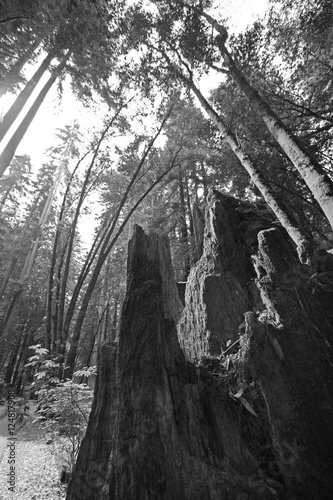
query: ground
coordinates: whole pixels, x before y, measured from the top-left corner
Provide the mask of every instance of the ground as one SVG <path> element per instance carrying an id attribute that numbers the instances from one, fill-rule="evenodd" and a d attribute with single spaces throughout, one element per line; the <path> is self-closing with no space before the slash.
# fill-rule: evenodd
<path id="1" fill-rule="evenodd" d="M 6 446 L 9 442 L 8 435 L 7 418 L 0 419 L 0 500 L 59 500 L 65 498 L 65 490 L 59 480 L 59 473 L 54 454 L 54 448 L 52 444 L 46 444 L 45 433 L 38 422 L 34 422 L 34 415 L 31 415 L 24 426 L 18 431 L 15 447 L 15 493 L 8 490 L 8 475 L 10 471 L 10 465 L 8 462 L 10 449 Z M 0 417 L 4 409 L 0 408 Z"/>

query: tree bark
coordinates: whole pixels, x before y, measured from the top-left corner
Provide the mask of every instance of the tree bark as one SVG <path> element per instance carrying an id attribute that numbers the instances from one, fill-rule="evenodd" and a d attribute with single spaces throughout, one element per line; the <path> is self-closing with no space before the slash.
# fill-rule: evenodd
<path id="1" fill-rule="evenodd" d="M 178 179 L 179 203 L 179 219 L 180 239 L 182 255 L 183 266 L 182 275 L 183 273 L 182 280 L 185 281 L 188 275 L 190 267 L 189 243 L 188 238 L 188 231 L 186 217 L 186 205 L 185 196 L 184 181 L 181 169 L 180 169 Z"/>
<path id="2" fill-rule="evenodd" d="M 291 496 L 304 499 L 330 499 L 333 480 L 330 471 L 333 465 L 332 449 L 333 433 L 330 424 L 333 415 L 332 398 L 333 390 L 332 347 L 333 343 L 331 310 L 333 269 L 332 256 L 325 254 L 316 279 L 312 282 L 309 267 L 300 264 L 284 230 L 273 225 L 265 229 L 269 221 L 254 205 L 241 202 L 212 191 L 208 199 L 203 257 L 191 271 L 186 288 L 185 307 L 179 325 L 180 343 L 192 359 L 205 365 L 212 357 L 224 359 L 224 367 L 236 366 L 240 384 L 247 388 L 253 384 L 265 401 L 266 415 L 266 429 L 271 437 L 271 448 L 278 467 L 274 477 L 280 476 L 287 492 L 277 498 L 285 499 Z M 255 262 L 256 287 L 254 283 L 251 260 Z"/>
<path id="3" fill-rule="evenodd" d="M 24 88 L 17 97 L 15 101 L 7 112 L 4 116 L 0 125 L 0 141 L 2 140 L 9 130 L 27 102 L 32 93 L 41 79 L 45 72 L 49 67 L 57 52 L 56 50 L 52 50 L 46 57 L 42 62 L 39 67 L 36 71 L 31 79 L 27 83 Z"/>
<path id="4" fill-rule="evenodd" d="M 240 433 L 237 415 L 232 400 L 222 388 L 205 369 L 197 371 L 193 364 L 187 361 L 178 344 L 175 324 L 180 311 L 176 285 L 172 278 L 170 254 L 166 240 L 147 235 L 136 225 L 129 246 L 127 291 L 122 312 L 119 343 L 106 344 L 100 349 L 97 382 L 92 412 L 67 495 L 67 500 L 83 498 L 124 500 L 151 499 L 175 500 L 234 499 L 241 490 L 236 491 L 235 482 L 240 470 L 255 470 L 258 458 L 248 449 Z M 227 464 L 228 472 L 223 471 L 223 463 Z M 253 417 L 245 415 L 245 421 Z"/>
<path id="5" fill-rule="evenodd" d="M 100 273 L 107 258 L 118 239 L 131 216 L 140 204 L 153 189 L 173 167 L 176 156 L 172 162 L 170 167 L 158 177 L 156 181 L 148 188 L 132 207 L 120 225 L 120 226 L 110 242 L 120 215 L 127 199 L 130 191 L 138 176 L 143 166 L 148 155 L 171 113 L 172 107 L 166 115 L 156 133 L 149 143 L 128 185 L 116 211 L 115 215 L 112 220 L 111 224 L 108 228 L 102 243 L 92 275 L 83 297 L 80 309 L 75 324 L 73 336 L 71 340 L 71 344 L 66 361 L 66 369 L 65 374 L 66 378 L 70 378 L 73 374 L 75 362 L 81 331 L 91 297 L 97 282 Z"/>
<path id="6" fill-rule="evenodd" d="M 66 205 L 72 181 L 80 164 L 80 160 L 73 170 L 68 181 L 61 205 L 55 234 L 54 236 L 48 281 L 47 294 L 47 309 L 46 314 L 45 337 L 45 348 L 52 352 L 54 343 L 52 340 L 52 321 L 53 299 L 54 276 L 57 258 L 58 244 L 63 228 L 63 219 L 65 212 Z M 65 164 L 68 155 L 72 146 L 72 136 L 70 136 L 67 143 L 61 162 Z M 56 337 L 57 328 L 54 331 L 54 336 Z"/>
<path id="7" fill-rule="evenodd" d="M 315 162 L 300 145 L 290 132 L 267 103 L 262 98 L 259 94 L 250 84 L 238 68 L 223 43 L 219 43 L 219 48 L 224 59 L 228 67 L 230 74 L 249 102 L 254 111 L 259 115 L 272 135 L 274 137 L 300 174 L 318 202 L 331 226 L 333 229 L 333 181 L 323 170 L 319 162 Z"/>
<path id="8" fill-rule="evenodd" d="M 60 284 L 60 289 L 57 324 L 58 331 L 57 332 L 57 339 L 62 346 L 65 339 L 63 338 L 64 330 L 65 304 L 67 285 L 74 242 L 76 231 L 81 209 L 85 198 L 91 173 L 95 162 L 95 155 L 94 158 L 88 167 L 80 194 L 71 226 L 64 268 Z"/>
<path id="9" fill-rule="evenodd" d="M 20 276 L 18 281 L 19 285 L 17 290 L 13 296 L 1 326 L 0 345 L 0 362 L 3 358 L 4 352 L 4 347 L 7 342 L 10 335 L 13 324 L 16 318 L 16 314 L 28 280 L 31 274 L 38 250 L 40 234 L 47 219 L 49 214 L 60 177 L 61 171 L 61 166 L 60 166 L 44 205 L 42 212 L 39 219 L 38 230 L 34 241 L 32 241 L 25 259 L 24 265 L 20 273 Z"/>
<path id="10" fill-rule="evenodd" d="M 28 48 L 19 58 L 10 69 L 6 75 L 2 79 L 0 82 L 0 97 L 7 93 L 12 88 L 17 84 L 20 78 L 20 73 L 24 66 L 32 57 L 35 51 L 40 43 L 40 40 L 37 40 L 31 44 Z M 3 137 L 0 133 L 0 141 L 2 137 Z M 2 127 L 0 125 L 0 132 Z"/>
<path id="11" fill-rule="evenodd" d="M 0 178 L 2 176 L 9 165 L 19 145 L 45 98 L 47 94 L 65 66 L 70 56 L 70 52 L 68 52 L 66 56 L 64 56 L 60 64 L 52 73 L 50 77 L 39 93 L 33 104 L 7 144 L 0 156 Z"/>
<path id="12" fill-rule="evenodd" d="M 288 233 L 296 245 L 299 257 L 302 262 L 310 264 L 311 262 L 312 244 L 308 237 L 304 232 L 297 224 L 294 218 L 286 206 L 278 196 L 274 192 L 265 180 L 263 176 L 243 150 L 233 134 L 227 128 L 220 117 L 204 97 L 192 81 L 187 80 L 188 85 L 196 96 L 203 108 L 223 135 L 223 140 L 228 143 L 232 150 L 248 173 L 252 181 L 260 191 L 266 202 Z"/>
<path id="13" fill-rule="evenodd" d="M 87 498 L 91 500 L 191 500 L 253 498 L 260 500 L 295 498 L 306 500 L 329 500 L 332 492 L 333 401 L 332 336 L 332 256 L 327 255 L 314 283 L 311 279 L 311 271 L 300 263 L 284 229 L 272 226 L 272 219 L 255 206 L 211 190 L 208 201 L 203 256 L 191 271 L 187 284 L 185 308 L 181 316 L 197 313 L 187 331 L 180 331 L 179 337 L 185 353 L 180 349 L 176 328 L 182 308 L 178 300 L 167 241 L 153 234 L 148 236 L 136 225 L 129 245 L 127 288 L 122 313 L 118 343 L 104 343 L 99 352 L 98 374 L 92 412 L 67 494 L 67 500 Z M 208 325 L 216 325 L 215 342 L 202 344 L 202 319 Z M 237 341 L 221 355 L 216 343 L 223 347 L 229 330 Z M 241 295 L 248 300 L 238 300 L 234 310 L 235 298 Z M 249 278 L 255 287 L 249 291 Z M 252 280 L 256 274 L 258 290 Z M 222 307 L 226 314 L 218 316 Z M 237 327 L 244 314 L 245 321 Z"/>

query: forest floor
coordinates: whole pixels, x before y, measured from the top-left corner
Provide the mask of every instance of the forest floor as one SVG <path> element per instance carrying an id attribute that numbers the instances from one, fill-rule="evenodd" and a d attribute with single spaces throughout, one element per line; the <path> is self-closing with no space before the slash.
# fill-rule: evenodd
<path id="1" fill-rule="evenodd" d="M 46 434 L 40 423 L 34 420 L 34 414 L 28 418 L 26 423 L 17 433 L 15 443 L 12 447 L 12 452 L 8 444 L 10 441 L 7 430 L 7 418 L 0 420 L 0 500 L 57 500 L 64 499 L 66 492 L 65 487 L 59 482 L 59 473 L 52 444 L 46 444 Z M 7 463 L 13 458 L 13 454 L 15 454 L 15 482 L 14 492 L 7 488 L 11 485 L 8 483 L 11 464 Z"/>

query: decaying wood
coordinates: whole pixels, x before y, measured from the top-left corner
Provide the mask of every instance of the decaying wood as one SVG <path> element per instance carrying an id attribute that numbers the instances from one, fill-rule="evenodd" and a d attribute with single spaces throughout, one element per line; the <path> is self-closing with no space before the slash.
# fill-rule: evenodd
<path id="1" fill-rule="evenodd" d="M 254 206 L 239 201 L 229 196 L 223 196 L 211 189 L 206 210 L 206 219 L 203 255 L 197 264 L 191 269 L 186 292 L 186 306 L 179 325 L 179 335 L 182 346 L 195 361 L 208 356 L 220 355 L 225 348 L 228 341 L 236 340 L 239 334 L 239 326 L 244 320 L 244 312 L 256 307 L 262 307 L 258 290 L 254 283 L 255 272 L 249 256 L 257 250 L 257 235 L 260 230 L 271 227 L 273 220 L 271 215 L 266 211 L 262 214 L 254 211 Z"/>
<path id="2" fill-rule="evenodd" d="M 294 247 L 283 229 L 275 225 L 271 215 L 255 206 L 211 191 L 209 195 L 202 257 L 191 270 L 186 287 L 185 307 L 180 302 L 172 268 L 167 239 L 147 234 L 137 225 L 129 245 L 127 290 L 122 312 L 118 343 L 103 344 L 99 352 L 98 374 L 92 412 L 67 495 L 67 500 L 154 500 L 315 499 L 330 499 L 333 486 L 332 471 L 333 432 L 331 428 L 333 387 L 331 306 L 333 296 L 331 271 L 320 271 L 314 277 L 308 267 L 300 264 Z"/>

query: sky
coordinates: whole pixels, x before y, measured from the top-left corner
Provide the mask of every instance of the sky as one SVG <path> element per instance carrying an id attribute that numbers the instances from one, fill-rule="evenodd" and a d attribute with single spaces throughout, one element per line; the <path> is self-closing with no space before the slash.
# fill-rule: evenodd
<path id="1" fill-rule="evenodd" d="M 63 82 L 63 92 L 60 100 L 58 89 L 56 84 L 51 88 L 35 118 L 16 152 L 17 155 L 30 154 L 34 172 L 38 170 L 46 158 L 46 150 L 54 144 L 56 130 L 71 124 L 76 119 L 79 123 L 81 132 L 85 133 L 87 137 L 95 130 L 101 130 L 104 117 L 107 113 L 107 107 L 102 104 L 95 110 L 85 108 L 73 95 L 70 88 L 69 77 Z M 223 5 L 223 16 L 228 18 L 229 31 L 237 34 L 253 23 L 257 17 L 263 16 L 268 6 L 268 0 L 218 0 L 216 11 L 220 12 Z M 221 74 L 215 73 L 204 77 L 200 82 L 200 88 L 203 93 L 208 96 L 209 91 L 216 87 L 221 79 Z M 0 116 L 6 112 L 16 97 L 10 94 L 0 98 Z M 49 75 L 45 75 L 29 100 L 26 107 L 18 118 L 18 122 L 30 105 Z M 29 66 L 26 71 L 26 78 L 29 79 L 35 71 L 35 67 Z M 0 149 L 7 143 L 5 138 Z M 7 138 L 9 140 L 11 130 Z M 16 127 L 14 123 L 12 130 Z"/>
<path id="2" fill-rule="evenodd" d="M 74 119 L 78 120 L 83 130 L 88 130 L 92 126 L 98 129 L 102 126 L 102 120 L 106 113 L 106 108 L 93 111 L 84 108 L 75 98 L 70 89 L 69 81 L 65 80 L 63 87 L 63 94 L 60 102 L 56 83 L 45 99 L 32 124 L 21 143 L 17 151 L 17 155 L 29 154 L 35 167 L 39 167 L 45 157 L 45 150 L 53 144 L 56 129 L 70 124 Z M 218 2 L 219 9 L 223 6 L 225 16 L 229 18 L 229 30 L 237 33 L 246 29 L 247 25 L 252 24 L 256 17 L 263 15 L 267 7 L 268 0 L 223 0 Z M 210 75 L 200 82 L 201 90 L 206 93 L 219 83 L 220 75 L 216 75 L 215 79 Z M 6 112 L 15 97 L 11 95 L 0 98 L 0 115 Z M 30 103 L 47 77 L 47 74 L 30 99 Z M 27 73 L 28 79 L 34 71 L 34 67 L 29 67 Z"/>

